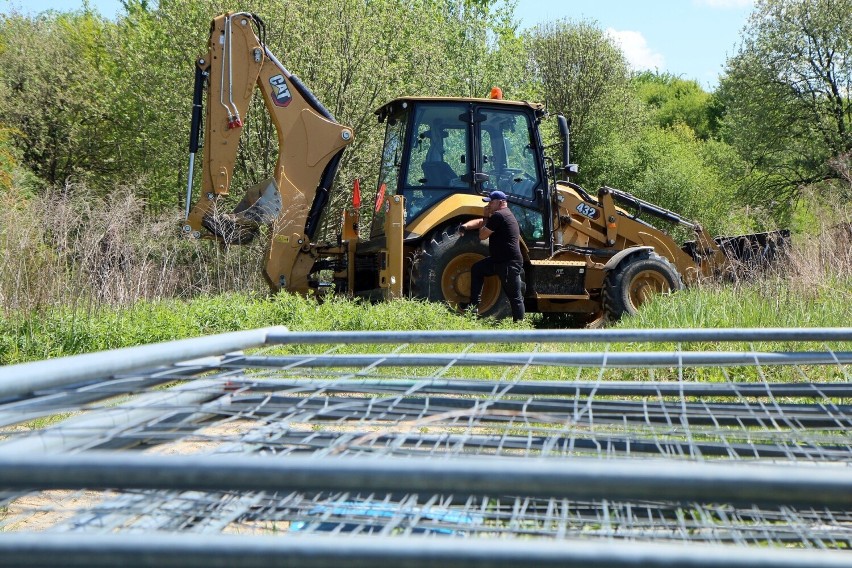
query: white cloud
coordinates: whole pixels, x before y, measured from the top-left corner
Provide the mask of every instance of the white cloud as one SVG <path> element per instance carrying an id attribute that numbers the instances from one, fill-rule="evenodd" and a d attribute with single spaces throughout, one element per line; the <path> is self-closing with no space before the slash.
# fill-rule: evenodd
<path id="1" fill-rule="evenodd" d="M 755 0 L 693 0 L 693 4 L 697 6 L 704 6 L 716 9 L 738 9 L 751 7 Z"/>
<path id="2" fill-rule="evenodd" d="M 620 31 L 609 28 L 606 31 L 607 35 L 620 46 L 631 66 L 638 70 L 652 70 L 665 68 L 665 61 L 664 57 L 661 53 L 653 51 L 648 45 L 646 40 L 640 32 L 634 31 Z"/>

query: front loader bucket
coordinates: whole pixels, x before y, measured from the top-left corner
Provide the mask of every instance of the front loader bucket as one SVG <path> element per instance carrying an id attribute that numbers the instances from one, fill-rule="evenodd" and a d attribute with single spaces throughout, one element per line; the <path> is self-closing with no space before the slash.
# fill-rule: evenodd
<path id="1" fill-rule="evenodd" d="M 261 225 L 270 224 L 278 217 L 282 208 L 281 196 L 274 179 L 267 179 L 247 190 L 243 198 L 231 214 L 225 214 L 219 213 L 206 215 L 202 220 L 202 225 L 219 239 L 228 244 L 247 244 L 252 241 L 257 234 Z"/>
<path id="2" fill-rule="evenodd" d="M 714 239 L 725 255 L 734 275 L 743 276 L 755 270 L 761 270 L 769 268 L 787 256 L 790 248 L 790 230 L 778 230 L 769 232 L 726 237 L 718 237 Z"/>

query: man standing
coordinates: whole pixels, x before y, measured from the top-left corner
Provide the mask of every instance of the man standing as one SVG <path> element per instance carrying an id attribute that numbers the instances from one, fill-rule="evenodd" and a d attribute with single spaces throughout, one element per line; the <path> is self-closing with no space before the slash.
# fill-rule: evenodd
<path id="1" fill-rule="evenodd" d="M 485 277 L 495 275 L 499 277 L 510 304 L 514 322 L 522 321 L 524 314 L 524 303 L 522 295 L 522 283 L 523 259 L 520 247 L 520 235 L 518 223 L 508 206 L 506 193 L 500 191 L 494 191 L 482 200 L 487 203 L 485 207 L 485 218 L 468 221 L 460 226 L 460 232 L 479 229 L 479 240 L 489 239 L 489 256 L 475 263 L 471 269 L 471 291 L 470 306 L 478 306 L 482 292 Z"/>

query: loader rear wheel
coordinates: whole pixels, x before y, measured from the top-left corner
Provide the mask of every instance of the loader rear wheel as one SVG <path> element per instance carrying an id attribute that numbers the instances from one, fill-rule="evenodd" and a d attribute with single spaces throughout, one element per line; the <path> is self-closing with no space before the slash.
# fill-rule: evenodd
<path id="1" fill-rule="evenodd" d="M 414 297 L 440 302 L 445 302 L 457 309 L 470 301 L 471 267 L 474 263 L 488 255 L 488 247 L 472 234 L 463 235 L 455 234 L 453 226 L 441 230 L 437 230 L 423 244 L 413 260 L 411 278 L 411 290 Z M 482 316 L 502 318 L 512 315 L 508 300 L 503 292 L 499 279 L 495 276 L 486 278 L 479 307 L 479 314 Z"/>
<path id="2" fill-rule="evenodd" d="M 642 251 L 628 258 L 607 274 L 603 292 L 603 304 L 607 320 L 616 321 L 624 315 L 636 315 L 641 305 L 657 294 L 665 294 L 680 290 L 684 287 L 681 277 L 673 265 L 666 259 L 651 251 Z"/>

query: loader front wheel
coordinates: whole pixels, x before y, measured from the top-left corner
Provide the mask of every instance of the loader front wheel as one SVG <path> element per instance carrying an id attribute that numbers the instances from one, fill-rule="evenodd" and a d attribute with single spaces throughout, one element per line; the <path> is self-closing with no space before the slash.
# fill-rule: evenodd
<path id="1" fill-rule="evenodd" d="M 653 252 L 646 250 L 631 256 L 608 273 L 604 284 L 603 297 L 604 311 L 609 321 L 616 321 L 624 315 L 636 315 L 641 305 L 657 294 L 666 294 L 680 290 L 684 287 L 682 279 L 673 265 L 666 259 Z"/>
<path id="2" fill-rule="evenodd" d="M 474 263 L 488 255 L 488 247 L 473 234 L 459 235 L 450 227 L 435 231 L 423 244 L 413 260 L 411 276 L 411 290 L 414 297 L 440 302 L 445 302 L 454 308 L 459 309 L 470 301 L 471 267 Z M 479 306 L 479 315 L 487 317 L 503 318 L 511 315 L 511 310 L 498 278 L 495 276 L 486 278 Z"/>

